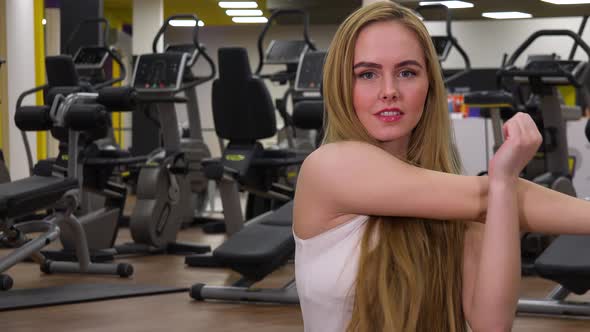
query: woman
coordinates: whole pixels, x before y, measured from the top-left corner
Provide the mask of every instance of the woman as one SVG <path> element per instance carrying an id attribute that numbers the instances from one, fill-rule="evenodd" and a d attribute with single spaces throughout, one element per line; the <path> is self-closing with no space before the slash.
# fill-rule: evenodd
<path id="1" fill-rule="evenodd" d="M 306 331 L 467 331 L 468 324 L 474 331 L 510 330 L 516 309 L 520 277 L 519 231 L 524 229 L 542 232 L 590 233 L 590 206 L 582 201 L 543 188 L 517 177 L 541 144 L 541 137 L 529 115 L 518 114 L 504 125 L 505 142 L 489 163 L 489 177 L 461 176 L 459 159 L 453 141 L 441 72 L 435 50 L 425 27 L 410 10 L 390 2 L 379 2 L 357 10 L 347 18 L 336 32 L 324 66 L 324 100 L 327 117 L 325 144 L 307 158 L 300 172 L 294 206 L 295 262 L 297 285 Z"/>

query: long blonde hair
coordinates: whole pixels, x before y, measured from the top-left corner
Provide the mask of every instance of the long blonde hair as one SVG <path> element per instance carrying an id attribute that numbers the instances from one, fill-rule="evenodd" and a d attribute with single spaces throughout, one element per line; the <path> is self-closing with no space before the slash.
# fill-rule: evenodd
<path id="1" fill-rule="evenodd" d="M 445 331 L 462 332 L 467 330 L 461 303 L 463 247 L 465 227 L 461 222 L 377 216 L 371 216 L 362 239 L 359 267 L 355 285 L 352 317 L 347 331 Z M 396 21 L 413 31 L 423 50 L 428 74 L 429 88 L 422 117 L 411 135 L 407 155 L 407 162 L 428 169 L 459 174 L 461 167 L 452 134 L 446 101 L 446 93 L 436 52 L 426 28 L 412 11 L 389 1 L 375 3 L 357 10 L 342 23 L 335 35 L 327 55 L 324 67 L 323 85 L 326 122 L 324 143 L 351 140 L 367 142 L 378 146 L 376 141 L 365 129 L 356 115 L 352 102 L 354 49 L 359 32 L 370 23 L 382 21 Z"/>

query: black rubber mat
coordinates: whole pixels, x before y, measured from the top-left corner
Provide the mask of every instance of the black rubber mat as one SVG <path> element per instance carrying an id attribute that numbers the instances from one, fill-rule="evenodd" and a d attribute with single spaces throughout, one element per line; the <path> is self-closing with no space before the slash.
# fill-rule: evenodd
<path id="1" fill-rule="evenodd" d="M 189 288 L 148 285 L 120 284 L 73 284 L 64 286 L 30 289 L 19 289 L 0 292 L 0 311 L 14 310 L 57 305 L 78 303 L 94 301 L 153 295 L 180 292 L 187 292 Z"/>

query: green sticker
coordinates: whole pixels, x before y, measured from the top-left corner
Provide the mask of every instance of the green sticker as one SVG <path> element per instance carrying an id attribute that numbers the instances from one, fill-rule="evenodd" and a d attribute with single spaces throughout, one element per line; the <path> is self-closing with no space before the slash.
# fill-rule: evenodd
<path id="1" fill-rule="evenodd" d="M 240 154 L 229 154 L 224 158 L 229 161 L 241 161 L 245 159 L 245 156 Z"/>

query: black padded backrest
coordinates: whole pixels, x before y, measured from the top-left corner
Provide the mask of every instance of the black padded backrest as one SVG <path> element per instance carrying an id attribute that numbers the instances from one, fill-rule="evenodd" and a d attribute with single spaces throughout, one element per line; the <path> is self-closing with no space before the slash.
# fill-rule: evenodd
<path id="1" fill-rule="evenodd" d="M 214 81 L 212 91 L 212 105 L 215 128 L 218 136 L 232 141 L 251 142 L 260 139 L 271 137 L 276 134 L 276 124 L 275 111 L 272 99 L 263 81 L 252 76 L 247 51 L 243 48 L 220 48 L 218 52 L 219 78 Z"/>
<path id="2" fill-rule="evenodd" d="M 45 60 L 47 75 L 47 82 L 50 87 L 75 86 L 79 86 L 79 79 L 72 57 L 68 55 L 57 55 L 55 56 L 47 56 Z"/>

